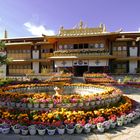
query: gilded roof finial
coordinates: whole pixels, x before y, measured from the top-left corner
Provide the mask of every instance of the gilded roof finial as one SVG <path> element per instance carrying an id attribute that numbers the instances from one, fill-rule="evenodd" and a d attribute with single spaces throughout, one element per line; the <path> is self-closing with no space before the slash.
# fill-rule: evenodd
<path id="1" fill-rule="evenodd" d="M 79 26 L 80 29 L 84 28 L 83 27 L 83 21 L 80 21 Z"/>
<path id="2" fill-rule="evenodd" d="M 4 34 L 4 38 L 7 38 L 8 36 L 7 30 L 5 28 Z"/>
<path id="3" fill-rule="evenodd" d="M 59 34 L 61 34 L 61 32 L 64 28 L 62 25 L 59 30 Z"/>
<path id="4" fill-rule="evenodd" d="M 61 25 L 60 30 L 63 30 L 65 28 L 62 26 Z"/>
<path id="5" fill-rule="evenodd" d="M 106 27 L 104 23 L 103 26 L 103 32 L 106 32 Z"/>
<path id="6" fill-rule="evenodd" d="M 103 24 L 101 22 L 99 26 L 101 28 L 103 28 Z"/>

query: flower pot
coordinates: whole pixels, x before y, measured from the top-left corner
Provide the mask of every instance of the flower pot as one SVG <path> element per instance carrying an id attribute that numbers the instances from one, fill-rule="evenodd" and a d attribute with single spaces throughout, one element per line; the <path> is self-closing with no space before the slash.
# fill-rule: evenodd
<path id="1" fill-rule="evenodd" d="M 96 101 L 96 105 L 99 105 L 101 102 L 100 101 Z"/>
<path id="2" fill-rule="evenodd" d="M 86 133 L 90 133 L 91 129 L 91 127 L 87 128 L 84 127 L 84 132 Z"/>
<path id="3" fill-rule="evenodd" d="M 13 130 L 15 134 L 19 134 L 20 132 L 20 128 L 13 128 Z"/>
<path id="4" fill-rule="evenodd" d="M 29 129 L 29 134 L 31 135 L 35 135 L 36 133 L 36 129 Z"/>
<path id="5" fill-rule="evenodd" d="M 34 108 L 39 108 L 39 103 L 34 103 Z"/>
<path id="6" fill-rule="evenodd" d="M 85 106 L 89 106 L 89 102 L 85 102 Z"/>
<path id="7" fill-rule="evenodd" d="M 26 108 L 27 106 L 27 104 L 26 103 L 22 103 L 21 106 L 21 107 Z"/>
<path id="8" fill-rule="evenodd" d="M 21 134 L 23 135 L 27 135 L 28 133 L 28 128 L 27 130 L 21 129 Z"/>
<path id="9" fill-rule="evenodd" d="M 21 103 L 16 103 L 16 107 L 19 108 L 21 105 Z"/>
<path id="10" fill-rule="evenodd" d="M 112 122 L 110 125 L 111 128 L 115 128 L 116 126 L 116 122 Z"/>
<path id="11" fill-rule="evenodd" d="M 94 130 L 96 127 L 96 125 L 92 124 L 91 126 L 91 130 Z"/>
<path id="12" fill-rule="evenodd" d="M 2 131 L 2 126 L 0 124 L 0 134 Z"/>
<path id="13" fill-rule="evenodd" d="M 57 129 L 47 129 L 48 136 L 49 135 L 54 135 L 56 130 Z"/>
<path id="14" fill-rule="evenodd" d="M 37 129 L 39 135 L 45 135 L 46 131 L 46 129 L 42 129 L 41 131 L 41 129 Z"/>
<path id="15" fill-rule="evenodd" d="M 120 126 L 124 125 L 123 124 L 123 121 L 117 121 L 117 125 Z"/>
<path id="16" fill-rule="evenodd" d="M 129 122 L 127 120 L 126 118 L 123 122 L 125 125 Z"/>
<path id="17" fill-rule="evenodd" d="M 127 118 L 128 123 L 132 122 L 131 121 L 131 118 Z"/>
<path id="18" fill-rule="evenodd" d="M 63 135 L 65 132 L 65 128 L 61 128 L 57 127 L 57 130 L 58 134 Z"/>
<path id="19" fill-rule="evenodd" d="M 11 106 L 14 107 L 15 107 L 15 102 L 11 102 Z"/>
<path id="20" fill-rule="evenodd" d="M 10 131 L 10 127 L 6 128 L 2 128 L 1 132 L 3 133 L 1 134 L 8 134 Z"/>
<path id="21" fill-rule="evenodd" d="M 52 103 L 48 103 L 48 108 L 53 108 L 53 104 Z"/>
<path id="22" fill-rule="evenodd" d="M 104 132 L 105 128 L 104 129 L 104 124 L 102 123 L 97 123 L 97 130 L 102 133 Z"/>
<path id="23" fill-rule="evenodd" d="M 110 122 L 109 121 L 105 121 L 103 122 L 104 128 L 108 130 L 110 127 Z"/>
<path id="24" fill-rule="evenodd" d="M 81 102 L 77 104 L 79 105 L 77 106 L 82 107 L 83 106 L 83 102 Z"/>
<path id="25" fill-rule="evenodd" d="M 102 133 L 104 132 L 104 128 L 102 127 L 97 127 L 97 130 Z"/>
<path id="26" fill-rule="evenodd" d="M 105 102 L 104 100 L 101 100 L 101 101 L 102 106 Z"/>
<path id="27" fill-rule="evenodd" d="M 75 128 L 70 129 L 66 127 L 67 133 L 69 134 L 73 134 L 75 129 Z"/>
<path id="28" fill-rule="evenodd" d="M 28 108 L 33 108 L 33 104 L 31 103 L 29 103 L 27 104 Z"/>
<path id="29" fill-rule="evenodd" d="M 90 103 L 92 107 L 93 106 L 95 105 L 95 101 L 91 101 Z"/>
<path id="30" fill-rule="evenodd" d="M 4 106 L 6 105 L 6 102 L 1 102 L 1 105 Z"/>
<path id="31" fill-rule="evenodd" d="M 8 102 L 5 104 L 9 107 L 12 105 L 10 104 L 12 103 Z"/>
<path id="32" fill-rule="evenodd" d="M 77 134 L 81 134 L 83 130 L 83 127 L 79 127 L 81 128 L 75 128 Z"/>
<path id="33" fill-rule="evenodd" d="M 47 107 L 46 106 L 46 104 L 44 103 L 40 103 L 40 107 L 43 108 Z"/>

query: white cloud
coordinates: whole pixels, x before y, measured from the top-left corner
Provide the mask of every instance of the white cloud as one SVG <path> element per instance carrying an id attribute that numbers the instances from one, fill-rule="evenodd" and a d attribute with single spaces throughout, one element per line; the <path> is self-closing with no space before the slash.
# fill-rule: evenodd
<path id="1" fill-rule="evenodd" d="M 46 29 L 43 25 L 40 25 L 38 26 L 32 23 L 28 22 L 27 22 L 23 24 L 25 25 L 23 26 L 25 26 L 27 31 L 28 31 L 33 35 L 37 36 L 41 36 L 42 34 L 49 35 L 50 35 L 50 36 L 55 34 L 55 32 L 54 31 L 50 29 Z"/>

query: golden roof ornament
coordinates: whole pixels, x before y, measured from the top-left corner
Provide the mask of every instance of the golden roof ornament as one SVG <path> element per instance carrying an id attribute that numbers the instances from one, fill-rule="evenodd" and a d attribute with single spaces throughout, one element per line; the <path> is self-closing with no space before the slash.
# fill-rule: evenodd
<path id="1" fill-rule="evenodd" d="M 103 24 L 101 22 L 99 26 L 101 28 L 103 28 Z"/>
<path id="2" fill-rule="evenodd" d="M 65 29 L 64 28 L 62 25 L 59 30 L 59 34 L 61 35 L 61 31 Z"/>
<path id="3" fill-rule="evenodd" d="M 104 23 L 103 26 L 103 32 L 106 32 L 106 27 Z"/>
<path id="4" fill-rule="evenodd" d="M 80 21 L 79 25 L 79 29 L 82 29 L 83 27 L 83 21 Z"/>

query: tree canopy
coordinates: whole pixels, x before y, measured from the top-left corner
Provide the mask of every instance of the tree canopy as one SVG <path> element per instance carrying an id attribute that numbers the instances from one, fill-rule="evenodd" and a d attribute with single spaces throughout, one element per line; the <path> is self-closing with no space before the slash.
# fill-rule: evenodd
<path id="1" fill-rule="evenodd" d="M 0 41 L 0 65 L 6 64 L 8 61 L 6 54 L 4 53 L 5 49 L 5 47 L 6 47 L 4 42 Z"/>

